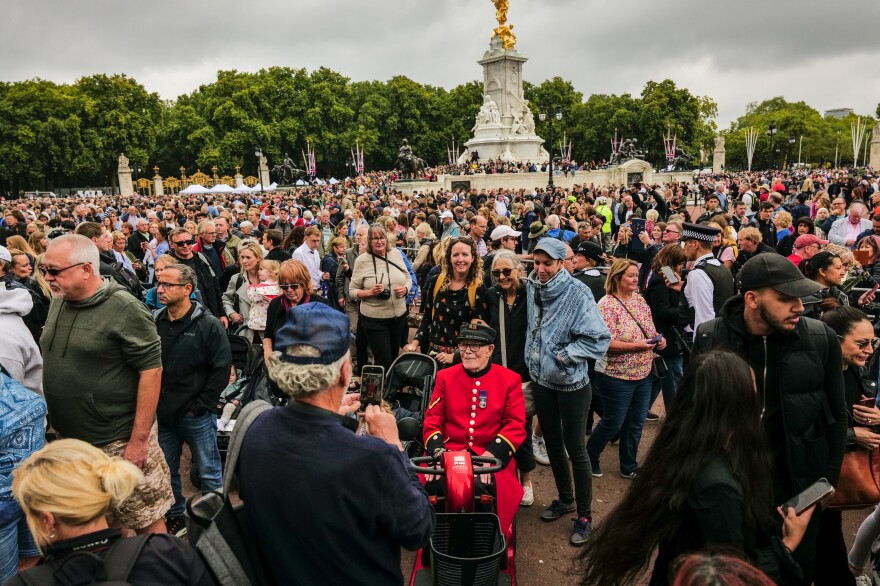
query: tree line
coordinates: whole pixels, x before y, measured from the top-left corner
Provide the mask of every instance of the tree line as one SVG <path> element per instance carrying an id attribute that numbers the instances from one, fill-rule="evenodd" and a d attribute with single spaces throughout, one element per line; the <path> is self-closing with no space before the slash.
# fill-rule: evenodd
<path id="1" fill-rule="evenodd" d="M 397 76 L 387 81 L 354 81 L 325 67 L 315 70 L 275 67 L 254 72 L 218 71 L 216 81 L 167 102 L 128 76 L 100 74 L 84 77 L 69 85 L 39 79 L 0 83 L 0 192 L 79 186 L 105 186 L 114 184 L 119 153 L 124 152 L 139 175 L 151 177 L 157 165 L 162 176 L 178 176 L 181 165 L 187 174 L 217 166 L 221 175 L 233 175 L 237 166 L 244 175 L 257 175 L 255 148 L 259 146 L 272 164 L 279 164 L 286 152 L 297 162 L 308 142 L 315 150 L 319 176 L 352 175 L 350 151 L 357 142 L 364 152 L 366 169 L 391 169 L 402 139 L 408 138 L 415 153 L 432 165 L 445 164 L 449 146 L 467 142 L 482 100 L 482 84 L 475 80 L 448 90 Z M 637 138 L 649 161 L 658 166 L 664 165 L 663 137 L 670 128 L 686 151 L 710 159 L 718 107 L 711 97 L 698 96 L 668 80 L 647 82 L 640 96 L 595 94 L 586 98 L 567 81 L 557 76 L 538 85 L 524 82 L 524 92 L 535 114 L 537 133 L 548 140 L 550 123 L 538 120 L 541 109 L 551 116 L 561 107 L 563 120 L 553 122 L 555 144 L 545 146 L 558 157 L 562 135 L 572 142 L 575 161 L 600 161 L 609 157 L 612 136 Z M 848 121 L 829 122 L 803 103 L 788 104 L 780 97 L 754 105 L 728 129 L 728 166 L 746 166 L 741 128 L 762 124 L 774 116 L 778 127 L 777 143 L 792 130 L 804 135 L 812 162 L 833 153 L 836 126 L 848 127 Z M 763 142 L 760 138 L 755 161 L 761 161 Z"/>

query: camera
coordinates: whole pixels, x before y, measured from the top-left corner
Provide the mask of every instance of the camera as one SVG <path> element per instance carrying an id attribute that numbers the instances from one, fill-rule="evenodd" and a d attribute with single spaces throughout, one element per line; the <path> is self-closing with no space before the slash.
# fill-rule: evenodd
<path id="1" fill-rule="evenodd" d="M 386 289 L 376 295 L 377 299 L 385 300 L 390 299 L 391 295 L 390 291 Z"/>

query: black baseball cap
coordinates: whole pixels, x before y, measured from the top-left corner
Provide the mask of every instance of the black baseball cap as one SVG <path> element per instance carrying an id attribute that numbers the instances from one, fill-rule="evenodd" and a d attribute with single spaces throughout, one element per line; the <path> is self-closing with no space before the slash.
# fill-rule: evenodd
<path id="1" fill-rule="evenodd" d="M 738 276 L 739 288 L 742 293 L 768 287 L 790 297 L 802 298 L 816 293 L 822 290 L 823 286 L 807 278 L 790 260 L 776 253 L 768 252 L 758 255 L 747 261 L 740 271 Z"/>
<path id="2" fill-rule="evenodd" d="M 462 325 L 457 339 L 458 343 L 465 342 L 477 343 L 483 345 L 494 344 L 496 337 L 496 333 L 494 329 L 486 325 L 475 323 Z"/>
<path id="3" fill-rule="evenodd" d="M 594 260 L 597 264 L 601 265 L 604 261 L 602 248 L 596 243 L 589 241 L 583 241 L 578 246 L 574 254 L 579 254 L 588 259 Z"/>

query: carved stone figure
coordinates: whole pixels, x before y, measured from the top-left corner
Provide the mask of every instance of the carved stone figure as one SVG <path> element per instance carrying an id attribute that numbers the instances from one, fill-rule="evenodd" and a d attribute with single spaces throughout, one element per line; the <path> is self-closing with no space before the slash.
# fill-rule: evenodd
<path id="1" fill-rule="evenodd" d="M 524 122 L 522 113 L 516 112 L 513 115 L 513 120 L 512 124 L 511 129 L 512 134 L 526 134 L 527 130 L 526 126 Z"/>
<path id="2" fill-rule="evenodd" d="M 524 108 L 523 125 L 524 123 L 526 134 L 533 134 L 535 131 L 535 123 L 533 115 L 530 109 L 528 100 L 523 101 Z"/>
<path id="3" fill-rule="evenodd" d="M 715 150 L 723 150 L 725 147 L 725 139 L 723 136 L 719 135 L 715 137 Z"/>
<path id="4" fill-rule="evenodd" d="M 118 159 L 118 172 L 130 172 L 131 170 L 129 165 L 130 161 L 127 157 L 125 157 L 124 153 L 121 153 Z"/>
<path id="5" fill-rule="evenodd" d="M 483 126 L 488 125 L 501 125 L 501 119 L 500 112 L 496 103 L 488 95 L 484 95 L 484 102 L 476 116 L 476 121 L 475 126 L 471 129 L 474 131 Z"/>

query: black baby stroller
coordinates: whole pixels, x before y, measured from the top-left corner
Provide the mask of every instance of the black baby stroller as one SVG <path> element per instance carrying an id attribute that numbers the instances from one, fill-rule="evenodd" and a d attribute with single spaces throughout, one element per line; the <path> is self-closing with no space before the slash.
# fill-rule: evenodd
<path id="1" fill-rule="evenodd" d="M 390 367 L 386 375 L 383 393 L 383 400 L 390 404 L 398 421 L 404 418 L 409 417 L 416 419 L 421 427 L 427 405 L 431 395 L 438 368 L 435 360 L 429 356 L 417 353 L 403 353 L 397 357 Z M 418 441 L 404 442 L 404 448 L 410 457 L 415 457 L 421 455 L 422 449 Z M 421 439 L 421 431 L 416 437 Z"/>
<path id="2" fill-rule="evenodd" d="M 220 399 L 216 408 L 218 419 L 217 441 L 221 462 L 225 463 L 226 456 L 234 422 L 243 407 L 253 400 L 262 399 L 274 405 L 280 404 L 285 400 L 283 396 L 269 380 L 266 371 L 262 348 L 243 336 L 237 335 L 228 335 L 232 358 L 232 365 L 240 374 L 236 387 L 228 395 L 231 385 Z M 190 473 L 190 479 L 196 488 L 200 488 L 200 482 L 197 465 L 193 461 Z"/>

